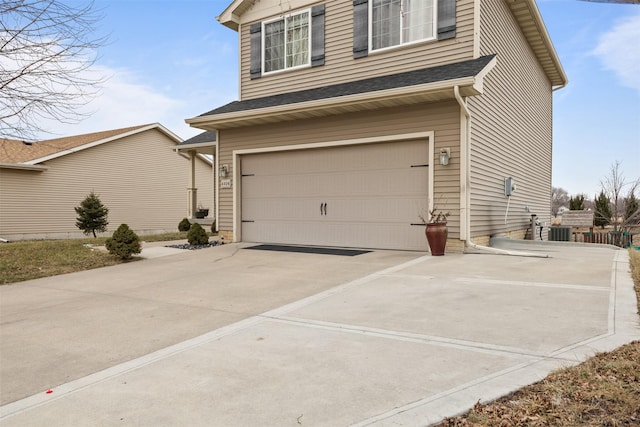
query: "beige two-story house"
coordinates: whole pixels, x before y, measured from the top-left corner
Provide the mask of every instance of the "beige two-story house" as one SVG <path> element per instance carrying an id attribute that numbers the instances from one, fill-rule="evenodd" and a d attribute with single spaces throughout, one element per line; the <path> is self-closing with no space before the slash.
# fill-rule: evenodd
<path id="1" fill-rule="evenodd" d="M 420 215 L 433 208 L 450 213 L 447 251 L 460 251 L 473 244 L 486 244 L 491 236 L 502 235 L 523 238 L 535 213 L 543 223 L 549 223 L 552 150 L 552 93 L 568 82 L 534 0 L 234 0 L 216 19 L 239 35 L 239 100 L 187 120 L 190 125 L 210 132 L 210 142 L 196 145 L 215 150 L 217 225 L 226 238 L 236 241 L 347 247 L 428 250 Z"/>

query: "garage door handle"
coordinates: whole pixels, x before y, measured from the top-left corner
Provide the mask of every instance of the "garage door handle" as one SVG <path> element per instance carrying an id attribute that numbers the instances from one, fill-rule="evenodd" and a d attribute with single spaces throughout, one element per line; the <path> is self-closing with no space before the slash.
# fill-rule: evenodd
<path id="1" fill-rule="evenodd" d="M 324 206 L 324 214 L 326 217 L 327 213 L 327 204 L 325 201 Z"/>
<path id="2" fill-rule="evenodd" d="M 320 206 L 320 211 L 321 215 L 326 215 L 326 210 L 327 204 L 325 203 L 321 203 Z"/>

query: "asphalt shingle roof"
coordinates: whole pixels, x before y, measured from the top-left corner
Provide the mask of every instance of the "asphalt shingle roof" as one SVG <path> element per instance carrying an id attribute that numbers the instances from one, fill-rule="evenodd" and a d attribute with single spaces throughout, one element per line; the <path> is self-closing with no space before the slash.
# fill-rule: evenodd
<path id="1" fill-rule="evenodd" d="M 216 142 L 216 131 L 206 131 L 184 141 L 179 144 L 180 146 L 192 144 L 207 143 L 212 142 Z"/>
<path id="2" fill-rule="evenodd" d="M 0 163 L 22 163 L 61 152 L 73 148 L 94 142 L 128 132 L 144 127 L 149 125 L 142 125 L 138 126 L 105 131 L 79 135 L 52 139 L 29 143 L 22 141 L 10 139 L 0 138 Z"/>
<path id="3" fill-rule="evenodd" d="M 311 89 L 240 101 L 235 101 L 200 115 L 200 117 L 212 115 L 245 111 L 319 100 L 405 87 L 475 76 L 486 67 L 495 55 L 490 55 L 471 60 L 396 74 Z"/>

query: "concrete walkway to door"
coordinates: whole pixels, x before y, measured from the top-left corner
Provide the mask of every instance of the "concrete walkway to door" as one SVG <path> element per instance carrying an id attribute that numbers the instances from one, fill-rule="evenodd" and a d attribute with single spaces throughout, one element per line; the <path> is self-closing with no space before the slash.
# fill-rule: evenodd
<path id="1" fill-rule="evenodd" d="M 596 351 L 609 350 L 640 337 L 640 330 L 626 251 L 575 245 L 529 245 L 524 242 L 511 245 L 550 254 L 550 258 L 528 258 L 481 254 L 433 256 L 413 252 L 376 251 L 355 257 L 243 250 L 243 243 L 166 256 L 129 264 L 0 287 L 0 398 L 0 426 L 70 425 L 271 425 L 275 426 L 426 425 L 468 409 L 479 400 L 492 399 L 546 376 L 549 371 L 584 360 Z"/>

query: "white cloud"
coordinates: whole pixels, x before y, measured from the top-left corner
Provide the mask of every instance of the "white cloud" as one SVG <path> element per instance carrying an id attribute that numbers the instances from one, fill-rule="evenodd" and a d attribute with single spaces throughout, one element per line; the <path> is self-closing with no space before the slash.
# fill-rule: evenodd
<path id="1" fill-rule="evenodd" d="M 91 115 L 79 123 L 71 124 L 49 121 L 44 125 L 52 134 L 40 134 L 39 138 L 44 139 L 95 132 L 150 123 L 160 123 L 176 134 L 186 139 L 202 131 L 190 128 L 184 122 L 185 118 L 190 117 L 190 107 L 186 101 L 173 98 L 151 87 L 143 82 L 141 76 L 126 69 L 114 69 L 103 66 L 94 66 L 92 72 L 103 76 L 107 79 L 102 85 L 99 95 L 92 101 L 80 110 Z"/>
<path id="2" fill-rule="evenodd" d="M 614 72 L 622 85 L 632 88 L 640 93 L 640 77 L 637 72 L 640 68 L 640 49 L 637 48 L 640 37 L 640 13 L 620 19 L 613 28 L 600 36 L 598 44 L 592 53 L 599 57 L 605 68 Z"/>

